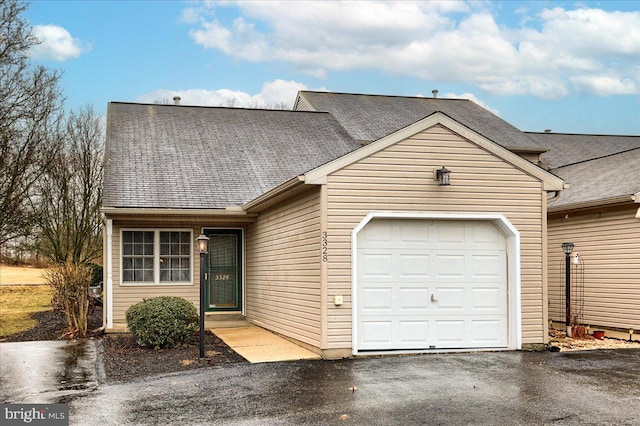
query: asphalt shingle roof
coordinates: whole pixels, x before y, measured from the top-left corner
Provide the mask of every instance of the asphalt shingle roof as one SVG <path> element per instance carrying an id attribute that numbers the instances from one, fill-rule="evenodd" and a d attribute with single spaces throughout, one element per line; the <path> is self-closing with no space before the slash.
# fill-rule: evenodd
<path id="1" fill-rule="evenodd" d="M 105 157 L 103 207 L 167 208 L 203 208 L 211 209 L 243 204 L 292 178 L 360 147 L 330 114 L 325 113 L 147 104 L 121 103 L 109 103 Z"/>
<path id="2" fill-rule="evenodd" d="M 549 208 L 557 208 L 577 204 L 610 199 L 634 194 L 640 192 L 640 147 L 628 151 L 604 157 L 565 166 L 550 171 L 570 184 L 569 188 L 561 191 L 558 198 L 549 203 Z"/>
<path id="3" fill-rule="evenodd" d="M 576 134 L 550 133 L 539 133 L 527 132 L 528 136 L 534 139 L 544 146 L 548 150 L 541 157 L 541 161 L 550 168 L 556 168 L 571 164 L 589 160 L 606 156 L 636 148 L 640 148 L 640 136 L 602 135 Z"/>
<path id="4" fill-rule="evenodd" d="M 347 131 L 357 140 L 374 141 L 418 121 L 438 111 L 443 113 L 494 142 L 510 150 L 518 150 L 545 151 L 542 145 L 499 117 L 470 100 L 458 99 L 409 97 L 302 91 L 298 94 L 317 111 L 331 112 Z"/>

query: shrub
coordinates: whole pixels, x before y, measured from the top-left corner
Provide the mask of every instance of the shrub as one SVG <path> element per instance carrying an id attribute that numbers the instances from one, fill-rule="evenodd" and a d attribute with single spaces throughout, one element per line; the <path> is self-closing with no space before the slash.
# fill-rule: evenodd
<path id="1" fill-rule="evenodd" d="M 88 265 L 92 268 L 92 276 L 90 286 L 94 286 L 103 281 L 103 266 L 95 263 L 92 263 Z"/>
<path id="2" fill-rule="evenodd" d="M 130 307 L 125 314 L 129 330 L 135 337 L 139 345 L 152 347 L 156 349 L 178 346 L 188 340 L 199 326 L 199 319 L 196 309 L 193 304 L 182 298 L 176 297 L 163 296 L 144 300 Z"/>
<path id="3" fill-rule="evenodd" d="M 53 267 L 45 271 L 43 275 L 53 291 L 52 304 L 55 309 L 61 309 L 64 313 L 68 326 L 68 332 L 73 336 L 85 337 L 87 330 L 87 320 L 89 304 L 89 286 L 91 281 L 92 271 L 90 266 L 83 264 L 65 263 Z"/>

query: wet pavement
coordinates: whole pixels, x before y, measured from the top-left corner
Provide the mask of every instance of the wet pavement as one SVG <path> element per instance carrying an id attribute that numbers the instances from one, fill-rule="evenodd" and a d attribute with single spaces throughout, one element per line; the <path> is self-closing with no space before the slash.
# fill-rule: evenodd
<path id="1" fill-rule="evenodd" d="M 52 403 L 65 402 L 75 397 L 91 392 L 97 388 L 96 367 L 96 348 L 95 341 L 89 340 L 84 342 L 50 341 L 19 342 L 11 343 L 0 343 L 0 400 L 4 403 Z"/>
<path id="2" fill-rule="evenodd" d="M 138 425 L 142 424 L 219 425 L 362 425 L 483 424 L 636 425 L 640 416 L 640 349 L 550 353 L 509 352 L 402 356 L 333 361 L 304 361 L 233 365 L 207 368 L 146 379 L 124 384 L 95 386 L 95 376 L 89 374 L 85 389 L 61 397 L 69 403 L 71 424 Z M 54 391 L 33 393 L 25 384 L 34 376 L 59 377 L 39 371 L 25 379 L 18 379 L 20 395 L 12 397 L 14 402 L 27 398 L 60 399 Z M 5 372 L 19 366 L 14 355 L 13 367 L 4 365 L 6 344 L 1 344 L 3 381 L 17 376 L 5 376 Z M 90 357 L 77 357 L 84 363 Z M 38 383 L 56 383 L 57 379 Z M 3 400 L 7 396 L 3 382 Z"/>

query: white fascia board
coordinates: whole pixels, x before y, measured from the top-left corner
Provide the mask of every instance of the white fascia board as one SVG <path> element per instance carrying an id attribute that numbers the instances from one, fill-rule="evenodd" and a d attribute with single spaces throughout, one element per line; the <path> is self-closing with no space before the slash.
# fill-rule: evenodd
<path id="1" fill-rule="evenodd" d="M 400 141 L 410 137 L 424 130 L 439 124 L 447 128 L 506 161 L 525 172 L 541 180 L 545 191 L 559 191 L 564 189 L 564 180 L 550 173 L 503 147 L 497 144 L 440 112 L 436 112 L 429 116 L 352 152 L 310 171 L 305 174 L 305 183 L 312 184 L 326 184 L 327 175 L 388 147 Z"/>
<path id="2" fill-rule="evenodd" d="M 639 197 L 640 193 L 633 195 L 628 195 L 604 199 L 600 199 L 557 206 L 549 206 L 547 211 L 550 213 L 554 213 L 573 210 L 588 209 L 588 208 L 612 206 L 618 204 L 627 204 L 630 200 L 633 201 L 635 195 L 635 203 L 640 203 Z"/>
<path id="3" fill-rule="evenodd" d="M 133 208 L 103 207 L 99 211 L 106 215 L 122 214 L 125 215 L 132 215 L 183 216 L 246 216 L 248 213 L 238 206 L 230 206 L 223 209 L 187 209 L 165 208 Z"/>

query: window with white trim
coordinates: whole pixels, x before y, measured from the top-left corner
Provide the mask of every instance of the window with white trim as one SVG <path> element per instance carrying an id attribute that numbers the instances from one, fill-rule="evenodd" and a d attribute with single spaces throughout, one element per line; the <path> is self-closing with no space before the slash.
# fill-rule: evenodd
<path id="1" fill-rule="evenodd" d="M 121 234 L 122 248 L 122 284 L 192 284 L 192 258 L 193 242 L 191 230 L 169 229 L 171 230 L 157 229 L 153 230 L 122 230 Z"/>

